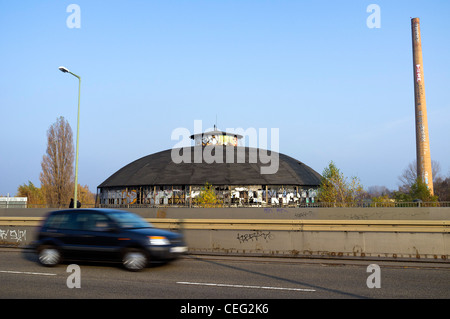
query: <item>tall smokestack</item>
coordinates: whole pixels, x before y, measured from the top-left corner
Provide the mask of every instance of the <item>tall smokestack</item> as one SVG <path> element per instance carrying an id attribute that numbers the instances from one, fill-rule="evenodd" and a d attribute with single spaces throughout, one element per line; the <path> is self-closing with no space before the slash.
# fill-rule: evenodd
<path id="1" fill-rule="evenodd" d="M 433 192 L 432 172 L 430 150 L 427 115 L 424 78 L 421 38 L 420 27 L 420 22 L 419 18 L 414 18 L 411 20 L 412 34 L 414 80 L 415 104 L 416 145 L 417 167 L 417 177 L 422 179 L 422 180 L 428 187 L 432 195 Z"/>

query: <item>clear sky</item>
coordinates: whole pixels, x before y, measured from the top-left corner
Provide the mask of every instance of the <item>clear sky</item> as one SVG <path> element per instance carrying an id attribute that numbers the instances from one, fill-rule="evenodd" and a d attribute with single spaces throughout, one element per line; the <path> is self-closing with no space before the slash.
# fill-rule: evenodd
<path id="1" fill-rule="evenodd" d="M 121 167 L 141 157 L 173 147 L 178 142 L 171 139 L 172 130 L 182 127 L 194 132 L 194 120 L 202 120 L 205 129 L 217 123 L 219 128 L 279 128 L 279 151 L 303 162 L 321 173 L 331 160 L 348 176 L 358 176 L 364 187 L 380 184 L 396 190 L 400 173 L 415 157 L 414 100 L 410 17 L 420 17 L 421 25 L 428 118 L 432 159 L 439 162 L 444 176 L 450 172 L 450 27 L 449 22 L 450 0 L 415 1 L 287 0 L 206 0 L 84 1 L 80 0 L 26 1 L 0 0 L 0 112 L 0 195 L 16 194 L 18 186 L 31 181 L 38 186 L 42 158 L 46 148 L 46 131 L 60 115 L 67 118 L 76 136 L 78 79 L 57 69 L 61 64 L 82 77 L 79 176 L 79 183 L 96 192 L 97 186 Z M 380 28 L 368 28 L 369 4 L 377 4 L 380 9 Z M 72 19 L 77 11 L 66 10 L 71 3 L 80 7 L 80 20 Z M 80 28 L 69 28 L 68 19 L 73 23 L 79 21 Z"/>

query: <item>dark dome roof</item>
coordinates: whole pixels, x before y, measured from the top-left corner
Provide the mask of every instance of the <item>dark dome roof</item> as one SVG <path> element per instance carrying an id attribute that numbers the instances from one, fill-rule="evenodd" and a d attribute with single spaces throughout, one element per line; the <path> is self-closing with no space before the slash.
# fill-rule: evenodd
<path id="1" fill-rule="evenodd" d="M 260 163 L 259 149 L 246 147 L 234 147 L 234 163 L 226 163 L 227 146 L 223 148 L 223 163 L 206 163 L 203 158 L 202 163 L 194 163 L 194 150 L 201 146 L 180 148 L 173 150 L 182 154 L 191 154 L 192 163 L 173 163 L 171 155 L 171 149 L 149 155 L 135 161 L 125 166 L 112 175 L 101 184 L 98 188 L 158 185 L 203 185 L 207 182 L 213 185 L 281 185 L 316 186 L 320 185 L 321 177 L 318 173 L 303 163 L 278 152 L 279 164 L 278 171 L 274 174 L 261 174 L 261 167 L 269 167 L 270 163 Z M 257 155 L 257 163 L 249 162 L 250 151 L 255 151 Z M 238 154 L 243 154 L 245 150 L 245 163 L 238 163 L 237 158 Z M 268 156 L 271 156 L 271 151 L 267 151 Z"/>

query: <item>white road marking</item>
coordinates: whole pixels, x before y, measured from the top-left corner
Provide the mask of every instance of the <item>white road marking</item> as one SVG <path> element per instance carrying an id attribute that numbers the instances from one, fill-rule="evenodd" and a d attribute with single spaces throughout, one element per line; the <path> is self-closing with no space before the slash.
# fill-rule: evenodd
<path id="1" fill-rule="evenodd" d="M 191 285 L 208 286 L 224 287 L 241 288 L 261 289 L 276 290 L 300 291 L 305 292 L 314 292 L 317 291 L 313 289 L 297 288 L 277 287 L 263 286 L 241 285 L 226 284 L 214 283 L 207 283 L 187 282 L 177 282 L 177 284 Z"/>
<path id="2" fill-rule="evenodd" d="M 19 274 L 24 274 L 35 275 L 52 276 L 56 275 L 57 274 L 51 273 L 46 273 L 30 272 L 13 271 L 4 271 L 0 270 L 0 273 L 4 273 Z"/>

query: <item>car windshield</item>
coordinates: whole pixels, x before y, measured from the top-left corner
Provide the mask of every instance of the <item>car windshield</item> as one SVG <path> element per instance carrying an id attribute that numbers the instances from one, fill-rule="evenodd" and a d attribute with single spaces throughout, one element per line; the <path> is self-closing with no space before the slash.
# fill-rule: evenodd
<path id="1" fill-rule="evenodd" d="M 117 222 L 120 228 L 148 228 L 153 227 L 150 223 L 141 218 L 141 217 L 129 212 L 116 212 L 109 214 L 110 217 Z"/>

